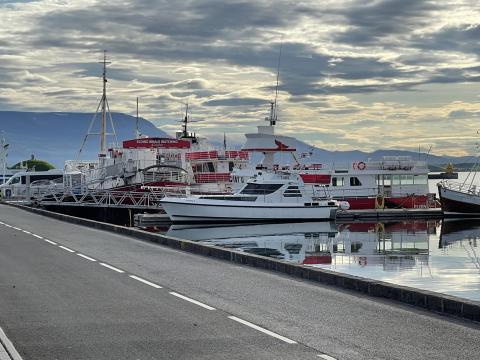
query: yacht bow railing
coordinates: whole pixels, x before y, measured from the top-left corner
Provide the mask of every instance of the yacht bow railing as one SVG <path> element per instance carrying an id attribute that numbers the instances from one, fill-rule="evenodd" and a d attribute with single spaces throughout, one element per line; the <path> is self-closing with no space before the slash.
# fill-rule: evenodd
<path id="1" fill-rule="evenodd" d="M 480 187 L 476 185 L 469 183 L 461 183 L 449 181 L 440 181 L 441 186 L 446 189 L 463 193 L 465 193 L 473 195 L 480 196 Z"/>

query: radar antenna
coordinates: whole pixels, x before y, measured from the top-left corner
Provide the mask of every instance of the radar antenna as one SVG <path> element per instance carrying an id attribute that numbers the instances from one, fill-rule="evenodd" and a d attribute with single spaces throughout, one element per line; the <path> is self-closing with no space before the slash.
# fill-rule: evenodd
<path id="1" fill-rule="evenodd" d="M 275 126 L 278 119 L 278 106 L 277 99 L 278 101 L 279 80 L 280 70 L 281 56 L 283 44 L 283 40 L 280 45 L 280 47 L 277 65 L 276 83 L 274 100 L 270 102 L 270 115 L 268 119 L 269 121 L 270 126 Z"/>

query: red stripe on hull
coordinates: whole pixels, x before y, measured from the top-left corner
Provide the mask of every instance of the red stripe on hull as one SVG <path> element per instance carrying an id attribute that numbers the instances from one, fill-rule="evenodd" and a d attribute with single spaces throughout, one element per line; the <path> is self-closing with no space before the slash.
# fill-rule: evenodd
<path id="1" fill-rule="evenodd" d="M 384 203 L 386 208 L 411 208 L 422 207 L 427 206 L 428 201 L 428 197 L 425 195 L 414 195 L 416 196 L 402 197 L 386 197 Z M 375 209 L 376 199 L 375 197 L 358 197 L 352 198 L 347 197 L 343 198 L 336 198 L 340 200 L 348 201 L 350 205 L 350 209 L 354 210 Z"/>
<path id="2" fill-rule="evenodd" d="M 317 174 L 300 174 L 300 176 L 304 182 L 304 183 L 309 184 L 330 184 L 331 179 L 331 175 Z"/>

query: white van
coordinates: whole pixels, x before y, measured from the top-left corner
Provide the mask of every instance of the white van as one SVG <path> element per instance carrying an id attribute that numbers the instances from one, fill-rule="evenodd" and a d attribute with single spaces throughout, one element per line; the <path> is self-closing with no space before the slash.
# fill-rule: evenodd
<path id="1" fill-rule="evenodd" d="M 32 191 L 37 192 L 43 188 L 47 189 L 53 182 L 55 183 L 62 180 L 63 174 L 63 170 L 59 169 L 54 169 L 46 171 L 23 171 L 15 173 L 5 184 L 0 185 L 1 195 L 3 199 L 25 199 Z M 38 181 L 40 180 L 48 180 L 48 182 Z M 26 190 L 29 186 L 29 191 Z"/>

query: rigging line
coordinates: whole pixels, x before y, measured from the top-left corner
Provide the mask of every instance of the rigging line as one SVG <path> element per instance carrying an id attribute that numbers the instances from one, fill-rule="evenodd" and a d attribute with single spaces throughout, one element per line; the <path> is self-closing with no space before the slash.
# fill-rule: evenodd
<path id="1" fill-rule="evenodd" d="M 462 184 L 462 188 L 465 185 L 470 177 L 471 176 L 472 175 L 472 178 L 470 185 L 470 188 L 473 184 L 473 182 L 476 176 L 476 171 L 474 171 L 472 170 L 476 169 L 479 162 L 479 154 L 477 150 L 477 152 L 476 159 L 474 164 L 471 168 L 465 180 Z M 472 172 L 474 173 L 473 176 L 472 173 Z"/>
<path id="2" fill-rule="evenodd" d="M 115 141 L 115 146 L 118 146 L 118 140 L 115 129 L 111 113 L 109 106 L 108 100 L 105 96 L 106 106 L 107 104 L 107 109 L 111 126 L 112 130 L 112 133 L 114 137 Z"/>
<path id="3" fill-rule="evenodd" d="M 98 112 L 102 102 L 102 100 L 100 100 L 95 113 L 92 118 L 86 135 L 85 136 L 79 151 L 77 154 L 76 162 L 77 160 L 78 162 L 81 153 L 82 153 L 84 147 L 88 137 L 91 135 L 91 132 L 97 116 L 98 114 Z"/>

